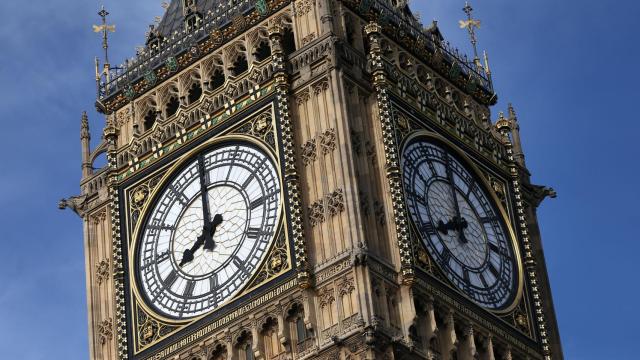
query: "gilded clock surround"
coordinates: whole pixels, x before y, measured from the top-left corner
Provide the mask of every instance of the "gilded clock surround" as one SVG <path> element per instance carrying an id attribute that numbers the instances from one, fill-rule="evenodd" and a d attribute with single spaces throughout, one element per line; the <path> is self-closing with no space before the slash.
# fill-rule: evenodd
<path id="1" fill-rule="evenodd" d="M 236 2 L 214 17 L 205 16 L 200 28 L 181 31 L 154 50 L 150 46 L 121 74 L 99 80 L 98 109 L 106 114 L 103 143 L 90 152 L 88 122 L 82 119 L 83 163 L 82 195 L 62 202 L 86 219 L 91 359 L 208 359 L 215 355 L 228 360 L 240 357 L 240 347 L 248 344 L 256 359 L 395 359 L 450 358 L 453 351 L 459 359 L 563 359 L 543 260 L 535 261 L 541 252 L 534 209 L 542 199 L 528 179 L 514 110 L 493 124 L 489 107 L 497 102 L 489 73 L 468 63 L 446 44 L 436 25 L 424 28 L 402 0 L 261 0 Z M 198 320 L 178 322 L 160 318 L 138 301 L 130 269 L 131 234 L 164 177 L 170 176 L 171 161 L 194 151 L 195 146 L 227 136 L 244 137 L 271 149 L 276 158 L 287 203 L 280 232 L 258 274 L 238 299 Z M 515 251 L 522 252 L 518 298 L 506 311 L 486 311 L 454 289 L 417 240 L 407 214 L 398 161 L 405 139 L 427 133 L 445 140 L 469 162 L 500 209 L 511 233 L 517 229 Z M 195 74 L 206 75 L 213 58 L 218 59 L 227 77 L 221 88 L 207 87 L 208 78 L 200 77 L 204 92 L 198 101 L 182 100 L 175 115 L 159 116 L 149 128 L 142 121 L 148 109 L 165 113 L 167 88 L 175 86 L 179 95 L 187 99 Z M 231 74 L 233 55 L 244 52 L 250 61 L 245 73 Z M 91 170 L 94 159 L 106 152 L 109 166 L 99 171 Z M 255 51 L 266 43 L 271 55 L 258 59 Z"/>
<path id="2" fill-rule="evenodd" d="M 507 235 L 512 248 L 514 252 L 514 257 L 516 264 L 516 286 L 515 295 L 509 305 L 501 309 L 491 309 L 490 311 L 500 315 L 508 315 L 513 314 L 515 308 L 519 306 L 522 297 L 523 287 L 523 269 L 522 258 L 519 250 L 520 246 L 517 240 L 516 234 L 511 225 L 512 223 L 511 219 L 502 205 L 502 203 L 485 177 L 474 161 L 470 159 L 467 155 L 459 150 L 457 146 L 450 141 L 436 133 L 426 130 L 418 130 L 406 135 L 403 139 L 401 145 L 402 153 L 404 153 L 404 149 L 408 144 L 417 139 L 433 140 L 434 142 L 444 144 L 447 150 L 451 151 L 462 160 L 464 166 L 469 167 L 476 177 L 476 180 L 480 182 L 480 186 L 488 193 L 494 205 L 498 210 L 500 218 L 508 233 Z M 433 273 L 432 263 L 432 259 L 425 261 L 424 255 L 420 255 L 420 263 L 428 263 Z M 410 230 L 414 235 L 418 233 L 413 222 Z M 461 292 L 468 300 L 474 302 L 467 295 Z"/>
<path id="3" fill-rule="evenodd" d="M 171 161 L 171 166 L 163 166 L 150 173 L 145 174 L 142 183 L 135 183 L 125 188 L 125 207 L 129 208 L 127 217 L 133 226 L 129 243 L 129 280 L 132 303 L 136 314 L 134 318 L 136 331 L 133 336 L 136 347 L 135 353 L 140 353 L 169 337 L 190 324 L 197 323 L 211 315 L 207 313 L 192 319 L 179 320 L 164 317 L 149 307 L 139 292 L 136 276 L 136 270 L 131 267 L 136 263 L 135 256 L 136 243 L 143 225 L 140 221 L 149 211 L 163 184 L 181 167 L 183 162 L 193 157 L 193 155 L 218 144 L 231 143 L 247 143 L 257 147 L 269 155 L 273 164 L 280 164 L 278 148 L 276 142 L 275 121 L 273 105 L 267 105 L 263 110 L 257 111 L 247 119 L 241 119 L 229 128 L 180 156 L 177 161 Z M 287 231 L 282 223 L 284 217 L 280 215 L 278 229 L 274 236 L 264 261 L 241 292 L 219 306 L 216 311 L 224 307 L 251 292 L 291 271 L 293 267 Z M 278 165 L 278 177 L 282 180 L 282 174 Z M 282 214 L 284 204 L 281 203 L 279 213 Z"/>

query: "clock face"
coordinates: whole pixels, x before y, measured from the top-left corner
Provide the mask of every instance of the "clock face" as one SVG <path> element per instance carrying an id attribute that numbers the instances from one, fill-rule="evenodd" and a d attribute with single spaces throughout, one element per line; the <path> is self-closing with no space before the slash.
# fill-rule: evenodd
<path id="1" fill-rule="evenodd" d="M 150 305 L 161 314 L 176 319 L 187 319 L 206 313 L 216 308 L 239 292 L 247 283 L 262 261 L 275 234 L 279 219 L 281 198 L 280 182 L 274 163 L 266 153 L 251 145 L 221 145 L 213 149 L 202 152 L 193 158 L 166 183 L 153 204 L 140 233 L 135 261 L 140 288 Z"/>
<path id="2" fill-rule="evenodd" d="M 405 147 L 402 160 L 403 178 L 409 213 L 422 241 L 433 259 L 440 267 L 452 283 L 478 304 L 492 310 L 500 310 L 509 306 L 515 298 L 518 286 L 517 265 L 511 238 L 498 207 L 492 200 L 477 178 L 461 161 L 444 147 L 421 138 L 416 138 Z"/>

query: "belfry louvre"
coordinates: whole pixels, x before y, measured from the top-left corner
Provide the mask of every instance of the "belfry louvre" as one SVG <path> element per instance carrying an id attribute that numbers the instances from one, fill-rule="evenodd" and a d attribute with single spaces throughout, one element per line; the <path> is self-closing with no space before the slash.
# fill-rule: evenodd
<path id="1" fill-rule="evenodd" d="M 472 8 L 467 4 L 465 26 L 470 33 L 475 53 L 472 60 L 449 45 L 435 23 L 424 26 L 403 0 L 171 0 L 161 21 L 150 29 L 143 49 L 122 66 L 112 66 L 108 59 L 108 35 L 113 29 L 103 8 L 102 23 L 94 28 L 104 36 L 105 64 L 96 64 L 97 108 L 106 117 L 100 144 L 91 150 L 88 117 L 82 115 L 82 193 L 62 202 L 83 218 L 88 296 L 91 359 L 280 360 L 288 359 L 367 360 L 379 359 L 510 360 L 563 358 L 535 210 L 554 190 L 532 184 L 524 159 L 515 109 L 492 118 L 491 107 L 497 102 L 487 58 L 478 56 Z M 94 170 L 95 160 L 106 153 L 107 166 Z"/>

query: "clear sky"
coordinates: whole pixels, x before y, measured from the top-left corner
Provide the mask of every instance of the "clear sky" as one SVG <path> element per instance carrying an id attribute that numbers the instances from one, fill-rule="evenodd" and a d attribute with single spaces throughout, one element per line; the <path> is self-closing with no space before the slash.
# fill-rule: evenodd
<path id="1" fill-rule="evenodd" d="M 545 248 L 566 359 L 637 359 L 639 287 L 640 221 L 640 151 L 637 146 L 640 123 L 637 106 L 640 101 L 639 51 L 637 32 L 640 1 L 551 0 L 523 1 L 503 0 L 476 0 L 473 4 L 484 27 L 479 31 L 480 48 L 488 50 L 500 103 L 494 108 L 494 116 L 512 101 L 518 113 L 527 160 L 534 182 L 555 187 L 560 198 L 544 202 L 539 213 Z M 93 57 L 101 53 L 99 37 L 91 32 L 91 25 L 97 22 L 98 1 L 74 0 L 56 1 L 34 0 L 26 2 L 0 1 L 0 163 L 0 339 L 0 359 L 88 359 L 84 261 L 81 221 L 73 213 L 57 211 L 58 199 L 79 193 L 80 161 L 79 127 L 81 110 L 89 110 L 94 139 L 99 139 L 103 121 L 93 110 L 95 95 Z M 163 12 L 159 0 L 105 0 L 118 31 L 112 38 L 112 63 L 134 54 L 136 46 L 143 43 L 147 25 Z M 457 27 L 464 1 L 440 0 L 413 0 L 413 8 L 421 13 L 424 23 L 437 19 L 447 40 L 470 53 L 466 33 Z"/>

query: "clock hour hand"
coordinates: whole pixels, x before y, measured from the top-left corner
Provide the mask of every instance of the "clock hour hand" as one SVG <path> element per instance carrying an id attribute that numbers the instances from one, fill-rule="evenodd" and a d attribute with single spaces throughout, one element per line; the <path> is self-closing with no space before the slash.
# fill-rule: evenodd
<path id="1" fill-rule="evenodd" d="M 201 236 L 199 236 L 194 244 L 191 249 L 186 249 L 184 253 L 181 261 L 179 264 L 180 268 L 187 264 L 193 261 L 195 252 L 205 243 L 205 238 L 203 233 Z"/>
<path id="2" fill-rule="evenodd" d="M 205 235 L 204 246 L 204 250 L 213 251 L 215 247 L 215 244 L 213 240 L 217 227 L 223 222 L 223 218 L 221 214 L 216 214 L 213 219 L 213 221 L 209 224 L 211 225 L 209 229 L 205 228 L 203 234 Z"/>
<path id="3" fill-rule="evenodd" d="M 216 232 L 217 226 L 221 224 L 223 220 L 222 215 L 216 214 L 214 218 L 210 228 L 205 225 L 202 233 L 197 239 L 191 249 L 186 249 L 183 255 L 183 257 L 179 265 L 181 267 L 193 261 L 195 257 L 195 252 L 204 246 L 204 250 L 213 251 L 215 244 L 213 241 L 213 236 Z"/>
<path id="4" fill-rule="evenodd" d="M 441 219 L 438 223 L 437 230 L 447 235 L 449 231 L 456 231 L 462 233 L 468 226 L 468 222 L 464 218 L 455 216 L 450 222 L 444 223 Z M 466 242 L 464 235 L 461 239 L 461 241 Z"/>

